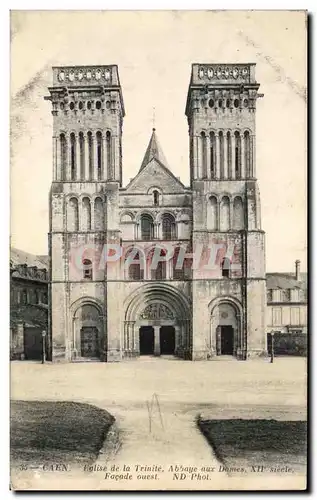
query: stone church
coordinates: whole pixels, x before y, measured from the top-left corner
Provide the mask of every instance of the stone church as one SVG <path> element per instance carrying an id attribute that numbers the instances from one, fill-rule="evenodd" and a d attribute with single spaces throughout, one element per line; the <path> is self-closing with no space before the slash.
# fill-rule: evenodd
<path id="1" fill-rule="evenodd" d="M 53 67 L 53 84 L 46 99 L 51 101 L 53 120 L 53 178 L 50 194 L 49 254 L 51 263 L 49 293 L 50 312 L 49 331 L 53 361 L 99 360 L 109 362 L 149 355 L 170 355 L 189 360 L 213 360 L 220 356 L 232 356 L 243 360 L 266 353 L 266 321 L 265 234 L 261 228 L 260 197 L 256 177 L 256 108 L 259 86 L 255 77 L 255 64 L 192 64 L 185 113 L 188 121 L 190 186 L 185 186 L 173 173 L 164 155 L 154 128 L 137 174 L 126 187 L 122 185 L 122 131 L 125 109 L 117 65 Z"/>

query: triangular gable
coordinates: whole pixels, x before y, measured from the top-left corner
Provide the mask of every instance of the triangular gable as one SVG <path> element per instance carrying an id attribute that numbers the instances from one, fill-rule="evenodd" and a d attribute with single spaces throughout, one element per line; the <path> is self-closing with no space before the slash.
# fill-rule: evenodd
<path id="1" fill-rule="evenodd" d="M 129 191 L 145 193 L 150 187 L 155 186 L 161 188 L 163 192 L 170 193 L 175 193 L 184 192 L 186 189 L 182 182 L 174 176 L 174 174 L 157 159 L 153 158 L 130 182 L 126 187 L 125 191 Z"/>

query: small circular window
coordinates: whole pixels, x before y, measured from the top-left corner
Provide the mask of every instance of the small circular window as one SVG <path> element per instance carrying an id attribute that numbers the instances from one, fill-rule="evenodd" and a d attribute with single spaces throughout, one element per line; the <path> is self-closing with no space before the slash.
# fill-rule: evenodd
<path id="1" fill-rule="evenodd" d="M 236 99 L 234 101 L 234 107 L 237 108 L 239 107 L 239 101 L 240 100 Z"/>
<path id="2" fill-rule="evenodd" d="M 215 100 L 211 99 L 209 101 L 209 107 L 212 108 L 214 107 L 214 101 Z"/>
<path id="3" fill-rule="evenodd" d="M 75 102 L 71 102 L 70 105 L 70 109 L 73 110 L 74 110 L 74 106 L 75 108 L 74 103 Z"/>
<path id="4" fill-rule="evenodd" d="M 230 101 L 228 98 L 226 101 L 226 107 L 229 108 L 230 106 Z"/>
<path id="5" fill-rule="evenodd" d="M 83 108 L 83 103 L 81 100 L 79 103 L 79 109 L 82 110 Z"/>
<path id="6" fill-rule="evenodd" d="M 243 104 L 244 102 L 244 107 L 248 107 L 249 102 L 248 99 L 244 99 Z"/>
<path id="7" fill-rule="evenodd" d="M 218 103 L 219 107 L 221 108 L 223 104 L 222 100 L 219 100 Z"/>
<path id="8" fill-rule="evenodd" d="M 101 103 L 102 102 L 98 101 L 96 103 L 96 109 L 99 109 L 97 110 L 101 109 Z"/>
<path id="9" fill-rule="evenodd" d="M 91 103 L 89 100 L 87 103 L 87 109 L 89 109 L 90 111 L 91 107 Z"/>

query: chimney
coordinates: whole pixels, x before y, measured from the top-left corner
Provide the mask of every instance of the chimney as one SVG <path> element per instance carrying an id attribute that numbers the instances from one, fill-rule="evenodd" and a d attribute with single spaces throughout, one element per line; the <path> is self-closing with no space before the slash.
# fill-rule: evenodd
<path id="1" fill-rule="evenodd" d="M 296 280 L 299 281 L 300 281 L 300 260 L 296 260 L 295 263 L 295 272 Z"/>

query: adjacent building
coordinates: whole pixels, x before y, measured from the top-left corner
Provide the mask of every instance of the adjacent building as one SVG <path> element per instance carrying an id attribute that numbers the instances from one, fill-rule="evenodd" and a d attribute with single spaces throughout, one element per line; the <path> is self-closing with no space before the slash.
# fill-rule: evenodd
<path id="1" fill-rule="evenodd" d="M 48 329 L 48 269 L 49 265 L 47 256 L 36 256 L 20 250 L 12 248 L 10 256 L 10 355 L 11 359 L 40 359 L 42 351 L 42 331 Z"/>

